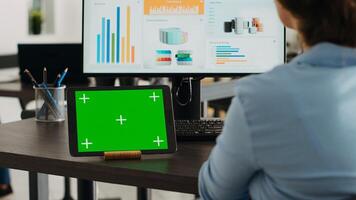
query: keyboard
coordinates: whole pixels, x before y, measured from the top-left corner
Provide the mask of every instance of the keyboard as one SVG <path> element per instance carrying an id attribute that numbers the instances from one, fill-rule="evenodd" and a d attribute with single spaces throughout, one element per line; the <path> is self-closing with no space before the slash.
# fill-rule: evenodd
<path id="1" fill-rule="evenodd" d="M 175 120 L 175 124 L 177 140 L 180 141 L 211 141 L 215 140 L 217 136 L 221 133 L 224 125 L 224 121 L 219 119 L 203 119 L 199 120 Z"/>

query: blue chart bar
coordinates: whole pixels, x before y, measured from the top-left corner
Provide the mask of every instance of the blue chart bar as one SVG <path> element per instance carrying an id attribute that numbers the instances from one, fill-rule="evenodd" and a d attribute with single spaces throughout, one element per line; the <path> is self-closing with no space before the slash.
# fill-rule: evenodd
<path id="1" fill-rule="evenodd" d="M 120 36 L 121 38 L 120 31 L 120 15 L 121 15 L 120 11 L 120 7 L 117 7 L 117 26 L 116 26 L 117 28 L 116 33 L 117 31 L 116 36 L 116 62 L 119 63 L 120 63 Z"/>
<path id="2" fill-rule="evenodd" d="M 102 18 L 102 37 L 101 35 L 102 39 L 101 37 L 102 43 L 101 48 L 102 52 L 101 57 L 102 59 L 101 60 L 103 64 L 105 61 L 105 18 Z"/>
<path id="3" fill-rule="evenodd" d="M 100 45 L 101 39 L 100 38 L 100 34 L 98 34 L 97 37 L 97 63 L 100 63 Z"/>
<path id="4" fill-rule="evenodd" d="M 107 54 L 106 59 L 107 63 L 110 63 L 110 19 L 107 19 L 107 45 L 106 49 L 107 47 L 106 56 Z"/>

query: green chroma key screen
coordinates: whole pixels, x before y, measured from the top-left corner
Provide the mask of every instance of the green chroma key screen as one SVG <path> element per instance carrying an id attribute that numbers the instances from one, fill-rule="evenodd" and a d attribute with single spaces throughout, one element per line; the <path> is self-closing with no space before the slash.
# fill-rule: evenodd
<path id="1" fill-rule="evenodd" d="M 165 118 L 165 114 L 163 92 L 161 89 L 143 89 L 141 90 L 113 90 L 91 91 L 76 91 L 75 93 L 77 126 L 78 152 L 103 152 L 118 151 L 141 150 L 164 150 L 168 149 L 168 142 Z"/>

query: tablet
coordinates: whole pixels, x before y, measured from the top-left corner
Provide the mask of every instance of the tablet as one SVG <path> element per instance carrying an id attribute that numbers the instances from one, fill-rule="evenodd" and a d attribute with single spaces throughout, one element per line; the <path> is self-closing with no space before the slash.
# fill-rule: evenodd
<path id="1" fill-rule="evenodd" d="M 70 152 L 72 156 L 102 156 L 106 152 L 131 151 L 142 151 L 143 154 L 154 154 L 171 153 L 175 152 L 177 148 L 174 127 L 172 103 L 169 86 L 138 86 L 136 87 L 106 87 L 84 88 L 69 88 L 67 93 L 68 107 L 68 117 L 69 139 Z"/>

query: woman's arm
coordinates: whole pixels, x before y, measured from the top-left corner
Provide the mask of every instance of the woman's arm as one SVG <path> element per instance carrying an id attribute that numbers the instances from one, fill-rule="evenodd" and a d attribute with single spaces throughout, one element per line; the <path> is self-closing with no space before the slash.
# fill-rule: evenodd
<path id="1" fill-rule="evenodd" d="M 256 163 L 252 145 L 251 137 L 243 109 L 243 108 L 237 96 L 233 101 L 229 110 L 228 115 L 225 121 L 225 126 L 223 132 L 217 139 L 217 143 L 212 152 L 208 161 L 201 167 L 199 178 L 199 189 L 201 197 L 206 200 L 215 199 L 249 199 L 248 189 L 250 180 L 259 169 Z"/>

